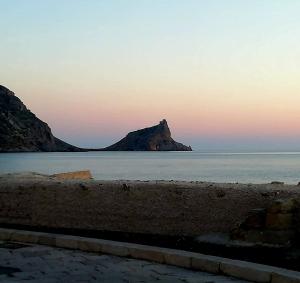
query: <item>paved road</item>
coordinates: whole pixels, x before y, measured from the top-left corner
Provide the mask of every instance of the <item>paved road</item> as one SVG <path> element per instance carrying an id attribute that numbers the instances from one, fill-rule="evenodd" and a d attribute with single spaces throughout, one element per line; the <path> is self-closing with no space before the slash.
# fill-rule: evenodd
<path id="1" fill-rule="evenodd" d="M 134 282 L 154 282 L 185 283 L 238 283 L 247 282 L 222 276 L 218 276 L 208 273 L 191 271 L 186 269 L 139 260 L 130 259 L 113 256 L 92 254 L 83 252 L 36 245 L 28 245 L 0 242 L 0 282 L 15 282 L 46 283 L 63 282 L 67 283 L 88 282 L 127 283 Z"/>

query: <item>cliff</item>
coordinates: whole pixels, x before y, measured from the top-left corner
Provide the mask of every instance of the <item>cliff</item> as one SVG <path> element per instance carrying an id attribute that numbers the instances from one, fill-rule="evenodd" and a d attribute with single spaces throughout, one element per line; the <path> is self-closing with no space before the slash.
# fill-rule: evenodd
<path id="1" fill-rule="evenodd" d="M 173 140 L 171 136 L 171 133 L 166 120 L 162 120 L 158 125 L 151 127 L 131 132 L 124 138 L 118 142 L 101 150 L 108 151 L 192 151 L 192 148 L 190 146 L 186 146 Z"/>
<path id="2" fill-rule="evenodd" d="M 83 149 L 73 146 L 53 136 L 51 130 L 47 124 L 39 119 L 29 110 L 26 107 L 18 97 L 16 97 L 14 93 L 5 87 L 0 85 L 0 152 L 25 152 L 46 151 L 44 152 L 53 151 L 83 151 Z"/>

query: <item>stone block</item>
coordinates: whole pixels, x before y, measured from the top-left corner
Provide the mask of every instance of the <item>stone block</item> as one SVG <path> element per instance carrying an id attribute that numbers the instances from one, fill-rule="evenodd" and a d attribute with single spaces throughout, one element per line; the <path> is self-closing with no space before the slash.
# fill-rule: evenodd
<path id="1" fill-rule="evenodd" d="M 170 250 L 164 252 L 164 262 L 167 264 L 173 265 L 175 266 L 187 268 L 191 268 L 191 257 L 190 253 L 182 251 L 177 250 L 175 251 Z"/>
<path id="2" fill-rule="evenodd" d="M 276 200 L 272 203 L 268 209 L 267 208 L 268 213 L 289 213 L 293 211 L 296 207 L 297 202 L 296 199 L 292 198 L 291 199 L 281 200 Z"/>
<path id="3" fill-rule="evenodd" d="M 40 235 L 41 235 L 40 233 L 31 231 L 16 231 L 11 235 L 11 239 L 9 240 L 14 241 L 28 243 L 38 243 Z"/>
<path id="4" fill-rule="evenodd" d="M 62 235 L 57 235 L 55 243 L 56 247 L 72 249 L 78 249 L 78 237 L 74 236 Z"/>
<path id="5" fill-rule="evenodd" d="M 281 206 L 281 212 L 286 213 L 293 212 L 296 208 L 297 204 L 297 200 L 295 199 L 290 199 L 283 201 L 283 202 Z"/>
<path id="6" fill-rule="evenodd" d="M 134 258 L 137 259 L 139 259 L 151 261 L 161 263 L 165 262 L 164 261 L 164 255 L 160 248 L 153 248 L 145 246 L 135 245 L 133 245 L 129 247 L 129 255 Z"/>
<path id="7" fill-rule="evenodd" d="M 39 238 L 37 243 L 42 245 L 55 246 L 56 246 L 56 236 L 55 234 L 45 233 L 40 233 Z"/>
<path id="8" fill-rule="evenodd" d="M 284 271 L 280 271 L 272 273 L 272 276 L 271 283 L 300 283 L 300 272 L 291 271 L 287 270 L 282 270 Z"/>
<path id="9" fill-rule="evenodd" d="M 289 229 L 292 227 L 293 219 L 293 214 L 289 213 L 267 213 L 266 222 L 266 227 L 267 229 L 271 229 L 282 230 Z"/>
<path id="10" fill-rule="evenodd" d="M 102 243 L 100 252 L 104 253 L 105 254 L 110 254 L 112 255 L 125 257 L 130 255 L 128 245 L 127 247 L 126 243 L 116 242 L 103 240 Z"/>
<path id="11" fill-rule="evenodd" d="M 78 237 L 78 243 L 77 241 L 78 249 L 80 250 L 89 252 L 98 253 L 101 251 L 102 247 L 102 240 L 94 239 L 84 238 Z"/>
<path id="12" fill-rule="evenodd" d="M 90 171 L 88 170 L 84 171 L 80 171 L 70 172 L 62 173 L 51 175 L 51 177 L 55 177 L 56 179 L 63 180 L 70 180 L 75 179 L 84 180 L 88 180 L 92 179 L 92 175 Z"/>
<path id="13" fill-rule="evenodd" d="M 219 273 L 220 267 L 220 265 L 219 258 L 217 257 L 206 255 L 199 255 L 201 254 L 193 256 L 192 255 L 191 261 L 191 265 L 192 269 L 199 270 L 207 272 L 216 274 Z"/>
<path id="14" fill-rule="evenodd" d="M 263 265 L 235 260 L 231 260 L 221 259 L 220 264 L 220 272 L 226 275 L 234 277 L 241 279 L 247 280 L 251 282 L 268 283 L 271 281 L 271 277 L 272 271 L 267 269 L 269 268 L 268 267 Z"/>
<path id="15" fill-rule="evenodd" d="M 10 229 L 5 229 L 0 228 L 0 240 L 2 241 L 6 241 L 10 240 L 10 239 L 12 235 L 16 230 Z"/>

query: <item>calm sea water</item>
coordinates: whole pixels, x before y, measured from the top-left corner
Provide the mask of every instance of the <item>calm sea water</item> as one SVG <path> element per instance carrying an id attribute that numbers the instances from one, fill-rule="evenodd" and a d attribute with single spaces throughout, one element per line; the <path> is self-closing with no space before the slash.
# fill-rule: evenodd
<path id="1" fill-rule="evenodd" d="M 116 179 L 139 180 L 174 180 L 232 182 L 242 182 L 263 183 L 277 180 L 292 184 L 300 182 L 300 152 L 282 153 L 204 153 L 193 151 L 195 152 L 92 152 L 70 153 L 7 153 L 0 154 L 0 173 L 4 173 L 32 171 L 49 174 L 70 171 L 89 169 L 96 179 L 109 180 Z"/>

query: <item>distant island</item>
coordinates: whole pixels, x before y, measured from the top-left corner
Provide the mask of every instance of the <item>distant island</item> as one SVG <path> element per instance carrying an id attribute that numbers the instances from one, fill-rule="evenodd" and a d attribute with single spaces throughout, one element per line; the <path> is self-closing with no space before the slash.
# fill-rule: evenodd
<path id="1" fill-rule="evenodd" d="M 166 119 L 162 120 L 158 125 L 151 127 L 131 132 L 124 138 L 118 142 L 105 148 L 97 149 L 89 149 L 77 147 L 69 144 L 53 136 L 51 129 L 48 125 L 33 114 L 14 93 L 7 88 L 0 85 L 0 152 L 69 152 L 92 151 L 189 151 L 193 150 L 190 146 L 186 146 L 173 140 Z"/>
<path id="2" fill-rule="evenodd" d="M 159 124 L 148 128 L 146 128 L 131 132 L 124 138 L 118 142 L 110 146 L 101 150 L 110 151 L 192 151 L 192 148 L 190 146 L 186 146 L 173 140 L 171 136 L 171 133 L 166 120 L 164 118 Z"/>

